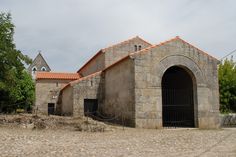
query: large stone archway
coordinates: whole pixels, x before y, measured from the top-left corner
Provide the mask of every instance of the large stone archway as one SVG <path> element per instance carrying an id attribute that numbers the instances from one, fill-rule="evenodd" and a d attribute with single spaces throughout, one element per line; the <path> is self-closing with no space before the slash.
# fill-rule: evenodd
<path id="1" fill-rule="evenodd" d="M 191 85 L 192 89 L 192 104 L 193 108 L 191 110 L 192 119 L 191 120 L 191 125 L 185 125 L 188 126 L 202 128 L 217 128 L 219 123 L 218 120 L 218 100 L 217 73 L 217 69 L 213 69 L 210 62 L 204 62 L 195 57 L 191 57 L 180 54 L 171 55 L 165 56 L 163 53 L 161 58 L 161 54 L 155 58 L 154 52 L 148 56 L 148 55 L 141 58 L 135 59 L 135 107 L 136 125 L 137 127 L 152 128 L 161 128 L 166 125 L 163 125 L 163 102 L 162 81 L 163 77 L 170 67 L 178 67 L 184 70 L 189 77 L 192 81 Z M 205 61 L 208 61 L 209 58 L 205 58 Z"/>
<path id="2" fill-rule="evenodd" d="M 183 68 L 190 76 L 192 78 L 193 86 L 193 96 L 194 116 L 194 127 L 199 127 L 199 104 L 203 100 L 199 98 L 199 92 L 201 92 L 206 89 L 206 85 L 203 73 L 199 67 L 191 58 L 181 55 L 172 55 L 164 58 L 160 60 L 159 64 L 157 64 L 155 69 L 157 73 L 157 77 L 159 78 L 156 85 L 158 87 L 156 92 L 161 94 L 158 97 L 157 108 L 159 112 L 158 113 L 160 119 L 158 120 L 162 123 L 158 123 L 162 126 L 159 127 L 163 127 L 163 122 L 162 105 L 162 79 L 166 71 L 170 68 L 175 66 Z"/>
<path id="3" fill-rule="evenodd" d="M 160 62 L 157 66 L 158 76 L 160 78 L 162 78 L 166 70 L 173 66 L 179 66 L 186 67 L 188 72 L 194 76 L 191 77 L 195 77 L 192 79 L 196 79 L 196 84 L 198 84 L 200 86 L 205 86 L 206 83 L 205 80 L 203 73 L 197 64 L 190 58 L 186 56 L 180 55 L 170 55 L 172 56 L 168 56 L 160 60 Z M 161 82 L 157 82 L 160 83 L 157 85 L 161 85 Z"/>
<path id="4" fill-rule="evenodd" d="M 174 66 L 166 70 L 162 78 L 162 123 L 164 127 L 193 127 L 195 126 L 194 117 L 195 117 L 194 112 L 194 99 L 193 94 L 194 90 L 193 85 L 193 81 L 196 80 L 192 78 L 192 75 L 188 74 L 191 72 L 187 72 L 186 67 Z"/>

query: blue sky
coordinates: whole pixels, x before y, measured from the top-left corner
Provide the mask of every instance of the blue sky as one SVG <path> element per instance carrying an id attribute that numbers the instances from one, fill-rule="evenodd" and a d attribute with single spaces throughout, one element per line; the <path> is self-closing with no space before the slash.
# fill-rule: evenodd
<path id="1" fill-rule="evenodd" d="M 0 11 L 7 12 L 11 12 L 15 26 L 15 35 L 14 37 L 17 48 L 33 59 L 37 54 L 40 49 L 44 57 L 53 71 L 71 72 L 75 72 L 92 56 L 100 49 L 137 35 L 154 44 L 167 40 L 176 36 L 178 36 L 219 59 L 236 48 L 236 0 L 139 0 L 81 0 L 0 0 Z"/>

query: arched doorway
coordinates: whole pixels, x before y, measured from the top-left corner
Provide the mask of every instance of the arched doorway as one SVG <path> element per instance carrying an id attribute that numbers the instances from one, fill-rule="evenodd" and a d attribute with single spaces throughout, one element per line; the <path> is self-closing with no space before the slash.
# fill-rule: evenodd
<path id="1" fill-rule="evenodd" d="M 170 126 L 179 127 L 194 127 L 194 109 L 193 84 L 193 80 L 190 74 L 184 68 L 177 66 L 173 66 L 166 70 L 166 71 L 163 76 L 162 81 L 162 112 L 163 126 L 166 127 L 172 127 Z"/>

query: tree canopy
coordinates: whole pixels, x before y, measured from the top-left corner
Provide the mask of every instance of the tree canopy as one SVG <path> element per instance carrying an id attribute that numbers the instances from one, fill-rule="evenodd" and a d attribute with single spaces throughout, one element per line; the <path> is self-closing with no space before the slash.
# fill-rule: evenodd
<path id="1" fill-rule="evenodd" d="M 20 50 L 17 50 L 13 40 L 14 30 L 15 26 L 12 22 L 11 13 L 0 13 L 0 112 L 2 111 L 11 110 L 15 108 L 28 106 L 32 105 L 34 97 L 34 84 L 32 80 L 30 75 L 26 71 L 24 65 L 31 64 L 31 59 L 27 56 L 22 54 Z"/>
<path id="2" fill-rule="evenodd" d="M 230 60 L 227 59 L 219 65 L 219 80 L 220 98 L 220 108 L 221 112 L 225 113 L 226 112 L 236 112 L 236 64 L 232 59 Z"/>

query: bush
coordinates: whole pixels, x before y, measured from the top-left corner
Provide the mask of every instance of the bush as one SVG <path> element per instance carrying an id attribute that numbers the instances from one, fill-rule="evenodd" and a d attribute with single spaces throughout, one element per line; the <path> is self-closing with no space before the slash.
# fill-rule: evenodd
<path id="1" fill-rule="evenodd" d="M 223 113 L 236 112 L 236 63 L 231 59 L 232 60 L 227 60 L 227 59 L 219 65 L 219 80 L 220 98 L 220 109 L 221 113 Z"/>

